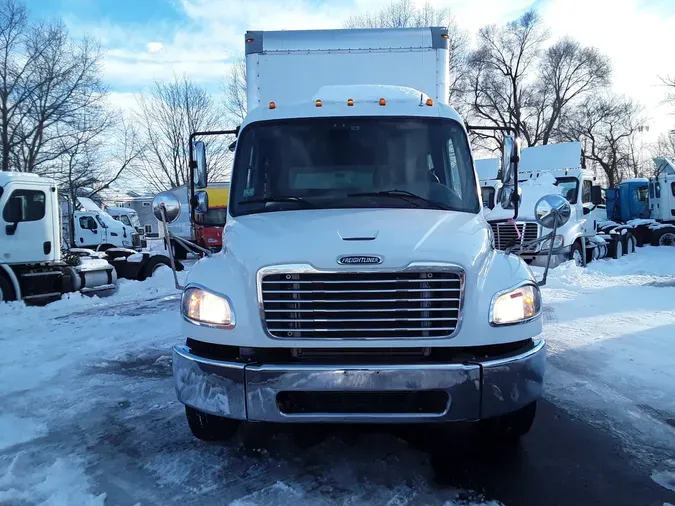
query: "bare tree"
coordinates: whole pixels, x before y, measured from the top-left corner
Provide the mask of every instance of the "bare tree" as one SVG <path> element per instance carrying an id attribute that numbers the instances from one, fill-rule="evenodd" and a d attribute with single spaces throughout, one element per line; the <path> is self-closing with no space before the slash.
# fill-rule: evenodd
<path id="1" fill-rule="evenodd" d="M 675 107 L 675 77 L 667 76 L 669 77 L 660 77 L 662 84 L 668 88 L 668 91 L 665 98 L 665 102 Z"/>
<path id="2" fill-rule="evenodd" d="M 528 83 L 528 76 L 536 66 L 537 59 L 548 36 L 548 32 L 543 27 L 540 19 L 535 11 L 528 11 L 519 18 L 501 27 L 490 25 L 481 29 L 478 34 L 478 49 L 469 56 L 468 96 L 471 117 L 481 124 L 502 127 L 516 127 L 523 135 L 528 145 L 534 145 L 534 139 L 526 127 L 524 110 L 535 87 Z M 501 136 L 480 134 L 477 138 L 491 138 L 498 144 Z"/>
<path id="3" fill-rule="evenodd" d="M 451 102 L 457 101 L 463 90 L 463 82 L 467 64 L 468 44 L 468 34 L 459 28 L 449 9 L 437 9 L 429 1 L 420 7 L 416 6 L 411 0 L 396 0 L 378 11 L 366 13 L 348 18 L 344 25 L 345 28 L 397 28 L 439 26 L 447 28 L 449 35 L 449 60 L 450 80 L 448 94 Z"/>
<path id="4" fill-rule="evenodd" d="M 563 38 L 545 51 L 540 67 L 538 86 L 534 106 L 534 112 L 529 116 L 537 119 L 533 124 L 526 120 L 526 129 L 535 143 L 548 144 L 557 123 L 566 107 L 578 99 L 610 85 L 611 65 L 609 58 L 594 48 L 581 46 L 579 42 L 569 38 Z"/>
<path id="5" fill-rule="evenodd" d="M 246 65 L 245 57 L 242 56 L 230 65 L 230 71 L 226 79 L 224 87 L 224 107 L 227 114 L 235 124 L 241 124 L 247 113 Z"/>
<path id="6" fill-rule="evenodd" d="M 631 140 L 644 124 L 640 106 L 630 99 L 610 94 L 588 97 L 579 107 L 562 117 L 557 134 L 564 141 L 581 141 L 584 147 L 584 154 L 587 164 L 601 168 L 610 187 L 621 181 L 625 176 L 636 174 L 631 164 Z"/>
<path id="7" fill-rule="evenodd" d="M 223 112 L 207 91 L 186 77 L 174 77 L 172 82 L 165 83 L 157 82 L 149 93 L 139 97 L 140 112 L 136 117 L 142 129 L 146 148 L 141 169 L 136 171 L 136 176 L 140 179 L 152 190 L 159 191 L 183 185 L 189 182 L 189 137 L 192 132 L 224 129 Z M 210 180 L 222 180 L 226 178 L 230 167 L 231 155 L 227 148 L 232 139 L 225 139 L 221 137 L 208 137 L 204 139 L 207 145 L 208 173 Z"/>
<path id="8" fill-rule="evenodd" d="M 664 157 L 670 159 L 671 161 L 675 161 L 675 130 L 671 130 L 666 134 L 661 134 L 650 150 L 650 154 L 654 157 Z"/>
<path id="9" fill-rule="evenodd" d="M 99 106 L 105 98 L 106 89 L 103 85 L 100 68 L 102 54 L 97 44 L 86 38 L 79 42 L 72 41 L 62 22 L 30 22 L 25 7 L 15 0 L 2 0 L 0 23 L 0 138 L 2 145 L 2 171 L 12 169 L 29 172 L 43 172 L 65 151 L 64 142 L 71 137 L 63 137 L 64 125 L 76 125 L 80 114 L 87 109 Z"/>

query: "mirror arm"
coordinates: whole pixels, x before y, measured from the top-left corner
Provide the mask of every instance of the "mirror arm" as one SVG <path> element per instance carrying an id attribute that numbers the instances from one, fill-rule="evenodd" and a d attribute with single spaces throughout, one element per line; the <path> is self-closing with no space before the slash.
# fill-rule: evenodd
<path id="1" fill-rule="evenodd" d="M 211 257 L 213 253 L 209 250 L 201 247 L 193 243 L 186 241 L 180 237 L 176 236 L 172 233 L 170 233 L 171 238 L 172 238 L 182 246 L 189 250 L 195 251 L 195 250 L 203 252 L 207 257 Z"/>
<path id="2" fill-rule="evenodd" d="M 169 255 L 170 262 L 174 278 L 176 290 L 177 289 L 182 291 L 184 288 L 179 282 L 175 265 L 173 250 L 169 241 L 167 244 L 167 248 Z M 167 239 L 171 239 L 171 235 L 168 229 L 165 213 L 165 207 L 163 203 L 159 206 L 162 219 L 162 223 L 164 234 Z"/>
<path id="3" fill-rule="evenodd" d="M 552 232 L 549 234 L 550 236 L 549 253 L 548 251 L 547 261 L 542 280 L 537 282 L 539 287 L 545 286 L 547 281 L 547 275 L 549 270 L 555 239 L 556 234 L 558 226 L 557 225 L 558 220 L 556 219 L 553 226 Z"/>

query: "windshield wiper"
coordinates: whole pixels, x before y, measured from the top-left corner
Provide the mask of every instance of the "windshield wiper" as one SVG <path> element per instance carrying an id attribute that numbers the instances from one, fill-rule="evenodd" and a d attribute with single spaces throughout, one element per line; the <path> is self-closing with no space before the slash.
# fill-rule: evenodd
<path id="1" fill-rule="evenodd" d="M 263 198 L 250 200 L 242 200 L 237 202 L 238 205 L 257 204 L 287 202 L 302 204 L 306 207 L 316 208 L 317 206 L 311 202 L 307 200 L 300 197 L 290 196 L 271 196 Z"/>
<path id="2" fill-rule="evenodd" d="M 367 192 L 353 193 L 346 195 L 349 197 L 374 197 L 381 196 L 399 198 L 413 204 L 417 207 L 421 207 L 421 205 L 405 197 L 409 197 L 421 200 L 432 206 L 436 209 L 449 210 L 453 210 L 453 209 L 445 205 L 428 199 L 415 193 L 404 190 L 392 189 L 394 190 L 386 190 L 374 192 Z"/>

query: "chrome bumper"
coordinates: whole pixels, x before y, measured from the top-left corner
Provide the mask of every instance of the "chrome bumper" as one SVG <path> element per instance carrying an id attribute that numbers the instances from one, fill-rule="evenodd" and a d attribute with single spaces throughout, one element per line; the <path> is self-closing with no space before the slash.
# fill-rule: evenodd
<path id="1" fill-rule="evenodd" d="M 539 340 L 527 352 L 495 360 L 457 364 L 365 365 L 312 365 L 306 364 L 254 365 L 217 361 L 194 356 L 185 345 L 173 348 L 173 371 L 177 396 L 182 403 L 207 413 L 235 419 L 266 422 L 325 422 L 388 423 L 471 421 L 499 416 L 516 410 L 539 398 L 542 394 L 546 349 L 545 341 Z M 414 392 L 420 391 L 442 391 L 447 393 L 448 401 L 444 411 L 436 413 L 363 413 L 355 412 L 323 413 L 284 413 L 280 407 L 277 395 L 283 392 L 312 392 L 369 393 Z"/>

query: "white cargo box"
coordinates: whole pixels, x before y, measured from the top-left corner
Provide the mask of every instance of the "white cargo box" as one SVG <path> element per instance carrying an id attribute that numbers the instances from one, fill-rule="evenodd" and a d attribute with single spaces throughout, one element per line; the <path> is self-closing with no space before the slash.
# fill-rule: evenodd
<path id="1" fill-rule="evenodd" d="M 247 98 L 249 112 L 261 104 L 267 104 L 272 101 L 280 105 L 310 100 L 321 87 L 333 85 L 386 85 L 410 87 L 423 92 L 438 102 L 448 103 L 448 30 L 440 27 L 389 29 L 355 29 L 288 31 L 249 31 L 246 35 Z"/>

